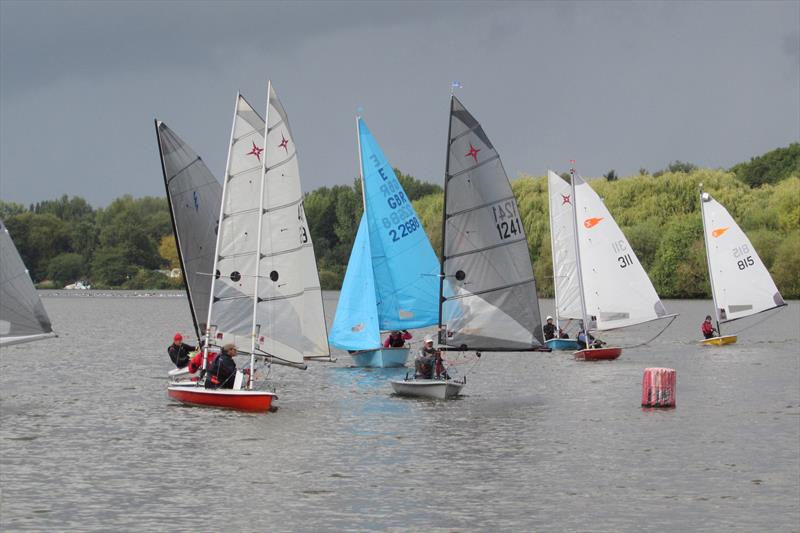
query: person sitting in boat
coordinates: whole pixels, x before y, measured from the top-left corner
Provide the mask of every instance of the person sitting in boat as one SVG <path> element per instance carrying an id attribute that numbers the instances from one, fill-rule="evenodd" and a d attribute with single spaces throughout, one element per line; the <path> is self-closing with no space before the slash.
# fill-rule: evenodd
<path id="1" fill-rule="evenodd" d="M 569 334 L 565 332 L 562 328 L 559 328 L 558 331 L 558 337 L 561 339 L 569 339 Z"/>
<path id="2" fill-rule="evenodd" d="M 420 379 L 432 379 L 437 360 L 440 356 L 440 351 L 434 348 L 432 339 L 426 338 L 415 360 L 415 378 Z"/>
<path id="3" fill-rule="evenodd" d="M 546 323 L 543 327 L 544 339 L 548 340 L 556 338 L 556 327 L 553 321 L 553 316 L 546 316 Z"/>
<path id="4" fill-rule="evenodd" d="M 205 387 L 213 389 L 223 388 L 224 389 L 232 389 L 234 384 L 236 373 L 236 365 L 233 359 L 237 354 L 237 348 L 233 343 L 224 345 L 221 352 L 207 368 Z"/>
<path id="5" fill-rule="evenodd" d="M 713 338 L 716 330 L 713 325 L 711 316 L 707 315 L 704 321 L 701 326 L 701 330 L 703 334 L 705 339 Z"/>
<path id="6" fill-rule="evenodd" d="M 188 368 L 189 372 L 193 374 L 197 372 L 202 369 L 203 361 L 203 353 L 202 349 L 191 358 L 188 364 Z M 217 352 L 211 352 L 210 349 L 208 353 L 207 366 L 211 367 L 210 366 L 214 360 L 218 356 Z"/>
<path id="7" fill-rule="evenodd" d="M 578 350 L 582 350 L 587 348 L 587 333 L 582 330 L 578 332 L 577 341 Z M 599 348 L 606 343 L 592 336 L 591 333 L 588 333 L 588 342 L 593 349 Z"/>
<path id="8" fill-rule="evenodd" d="M 188 365 L 190 358 L 190 353 L 196 351 L 196 347 L 183 343 L 183 338 L 180 333 L 176 333 L 173 339 L 173 343 L 168 347 L 167 351 L 170 358 L 177 368 L 183 368 Z"/>
<path id="9" fill-rule="evenodd" d="M 413 336 L 406 330 L 396 330 L 391 332 L 389 336 L 384 342 L 383 347 L 388 348 L 392 347 L 395 348 L 400 348 L 404 346 L 406 340 L 410 340 Z"/>

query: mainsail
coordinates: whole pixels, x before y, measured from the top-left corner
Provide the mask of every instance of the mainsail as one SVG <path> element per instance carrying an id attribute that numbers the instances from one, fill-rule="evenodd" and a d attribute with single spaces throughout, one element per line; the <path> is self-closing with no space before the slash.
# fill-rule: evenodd
<path id="1" fill-rule="evenodd" d="M 469 113 L 455 96 L 451 96 L 451 102 L 445 185 L 442 264 L 441 271 L 440 343 L 461 349 L 496 351 L 512 351 L 533 350 L 543 345 L 540 313 L 526 236 L 510 183 L 497 153 L 477 120 Z"/>
<path id="2" fill-rule="evenodd" d="M 178 253 L 196 333 L 199 340 L 204 334 L 209 305 L 216 236 L 222 193 L 222 187 L 200 157 L 163 122 L 156 119 L 155 123 L 164 179 Z"/>
<path id="3" fill-rule="evenodd" d="M 646 273 L 624 235 L 601 199 L 579 175 L 573 173 L 573 183 L 575 199 L 577 238 L 579 250 L 580 272 L 585 299 L 586 311 L 590 321 L 589 329 L 607 330 L 625 327 L 667 317 L 667 313 Z"/>
<path id="4" fill-rule="evenodd" d="M 717 320 L 722 323 L 731 321 L 786 305 L 771 276 L 746 235 L 724 207 L 708 194 L 701 191 L 701 205 L 709 272 Z"/>
<path id="5" fill-rule="evenodd" d="M 438 323 L 439 265 L 438 260 L 412 205 L 380 147 L 361 117 L 357 117 L 357 126 L 364 207 L 364 211 L 349 262 L 330 338 L 333 345 L 348 350 L 374 349 L 380 345 L 380 330 L 395 330 L 427 327 Z"/>
<path id="6" fill-rule="evenodd" d="M 550 215 L 551 243 L 554 279 L 556 316 L 559 320 L 563 318 L 574 319 L 582 319 L 580 285 L 578 280 L 573 219 L 574 215 L 574 202 L 570 185 L 554 172 L 548 170 L 549 211 Z"/>
<path id="7" fill-rule="evenodd" d="M 269 125 L 265 135 L 265 122 L 243 97 L 237 96 L 223 195 L 209 323 L 215 343 L 235 342 L 240 351 L 272 357 L 276 362 L 302 365 L 304 357 L 329 357 L 321 295 L 311 240 L 304 214 L 296 151 L 285 113 L 270 83 L 268 93 L 267 121 Z"/>
<path id="8" fill-rule="evenodd" d="M 7 346 L 56 336 L 52 329 L 49 318 L 22 260 L 2 220 L 0 220 L 0 346 Z"/>

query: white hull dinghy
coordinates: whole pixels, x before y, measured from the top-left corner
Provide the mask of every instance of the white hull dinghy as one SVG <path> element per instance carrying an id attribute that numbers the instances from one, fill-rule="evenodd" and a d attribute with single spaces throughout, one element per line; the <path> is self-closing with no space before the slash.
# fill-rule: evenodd
<path id="1" fill-rule="evenodd" d="M 544 346 L 541 318 L 527 239 L 515 197 L 499 156 L 480 124 L 455 96 L 451 95 L 444 191 L 444 216 L 439 283 L 439 343 L 441 351 L 476 352 L 520 352 L 551 351 Z M 409 379 L 390 382 L 397 394 L 443 399 L 456 397 L 465 385 L 466 381 L 419 379 Z"/>
<path id="2" fill-rule="evenodd" d="M 453 380 L 408 378 L 404 380 L 392 380 L 391 384 L 396 394 L 400 396 L 404 396 L 424 398 L 438 399 L 442 400 L 459 396 L 462 389 L 466 385 L 466 380 L 460 381 Z"/>

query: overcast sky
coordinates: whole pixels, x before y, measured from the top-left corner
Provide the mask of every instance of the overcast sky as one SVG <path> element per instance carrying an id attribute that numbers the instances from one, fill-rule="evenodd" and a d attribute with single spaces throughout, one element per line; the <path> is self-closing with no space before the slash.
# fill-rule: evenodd
<path id="1" fill-rule="evenodd" d="M 644 167 L 654 172 L 676 159 L 710 167 L 726 167 L 800 138 L 800 1 L 768 2 L 339 2 L 16 2 L 0 1 L 0 198 L 25 204 L 66 194 L 82 196 L 99 208 L 125 192 L 136 196 L 165 194 L 152 119 L 161 118 L 204 158 L 218 179 L 223 175 L 235 94 L 239 90 L 260 110 L 265 106 L 266 81 L 271 78 L 289 116 L 297 146 L 304 190 L 351 182 L 358 173 L 354 116 L 358 107 L 393 166 L 422 179 L 441 184 L 444 169 L 450 83 L 457 79 L 464 85 L 457 94 L 492 139 L 512 180 L 521 174 L 543 175 L 547 168 L 562 172 L 574 158 L 582 175 L 597 176 L 612 169 L 626 176 Z"/>

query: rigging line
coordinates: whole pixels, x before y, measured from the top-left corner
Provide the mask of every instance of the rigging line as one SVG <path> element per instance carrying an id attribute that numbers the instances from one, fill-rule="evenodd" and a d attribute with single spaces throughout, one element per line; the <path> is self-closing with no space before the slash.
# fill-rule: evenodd
<path id="1" fill-rule="evenodd" d="M 621 348 L 629 349 L 639 347 L 648 344 L 658 338 L 672 323 L 676 319 L 678 315 L 676 314 L 671 317 L 671 319 L 662 330 L 653 337 L 645 342 L 629 346 L 622 346 Z"/>
<path id="2" fill-rule="evenodd" d="M 469 297 L 479 296 L 479 295 L 503 290 L 507 290 L 515 287 L 535 282 L 535 279 L 533 277 L 517 282 L 494 288 L 489 288 L 481 291 L 471 292 L 471 291 L 464 294 L 459 294 L 445 298 L 445 301 L 457 300 Z"/>
<path id="3" fill-rule="evenodd" d="M 761 324 L 778 313 L 784 306 L 780 306 L 772 309 L 773 313 L 766 312 L 763 317 L 759 320 L 738 330 L 731 332 L 737 334 L 750 329 L 753 327 Z"/>

